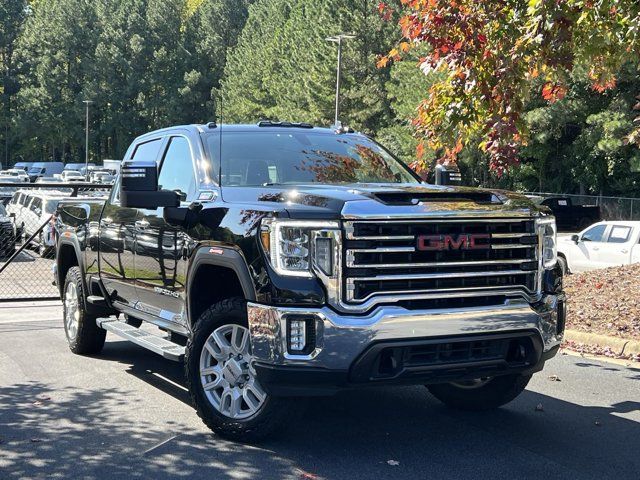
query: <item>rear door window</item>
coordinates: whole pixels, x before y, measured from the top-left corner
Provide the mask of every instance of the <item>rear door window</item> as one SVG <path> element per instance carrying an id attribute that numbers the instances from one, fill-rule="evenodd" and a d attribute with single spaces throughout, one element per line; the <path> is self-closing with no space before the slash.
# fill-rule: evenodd
<path id="1" fill-rule="evenodd" d="M 631 234 L 632 228 L 628 226 L 614 225 L 612 227 L 607 240 L 608 243 L 624 243 L 628 241 Z"/>

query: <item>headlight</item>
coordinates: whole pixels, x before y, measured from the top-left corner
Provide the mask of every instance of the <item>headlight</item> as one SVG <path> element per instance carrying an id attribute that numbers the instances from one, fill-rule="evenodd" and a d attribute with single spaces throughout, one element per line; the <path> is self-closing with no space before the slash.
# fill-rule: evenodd
<path id="1" fill-rule="evenodd" d="M 275 271 L 282 275 L 291 276 L 312 277 L 316 271 L 332 278 L 335 272 L 337 260 L 337 244 L 336 239 L 339 234 L 339 222 L 321 222 L 269 219 L 262 220 L 260 238 L 261 244 Z"/>
<path id="2" fill-rule="evenodd" d="M 548 218 L 539 219 L 537 223 L 541 233 L 542 249 L 542 257 L 543 267 L 546 269 L 554 268 L 557 262 L 557 236 L 555 218 L 552 217 Z"/>

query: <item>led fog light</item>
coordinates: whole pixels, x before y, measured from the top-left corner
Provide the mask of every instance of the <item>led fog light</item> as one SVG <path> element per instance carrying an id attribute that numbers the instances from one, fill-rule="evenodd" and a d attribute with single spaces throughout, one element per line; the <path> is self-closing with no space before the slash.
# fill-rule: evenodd
<path id="1" fill-rule="evenodd" d="M 311 317 L 294 316 L 287 319 L 287 350 L 290 354 L 297 355 L 305 355 L 311 353 L 315 347 L 315 319 Z"/>

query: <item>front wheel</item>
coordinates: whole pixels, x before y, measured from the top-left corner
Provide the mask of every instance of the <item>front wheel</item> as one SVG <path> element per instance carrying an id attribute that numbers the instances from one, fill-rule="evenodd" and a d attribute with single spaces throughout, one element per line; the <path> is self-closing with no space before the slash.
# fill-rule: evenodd
<path id="1" fill-rule="evenodd" d="M 287 415 L 291 413 L 292 402 L 287 399 L 273 397 L 267 394 L 254 369 L 251 353 L 245 300 L 238 298 L 232 298 L 220 302 L 210 307 L 198 319 L 186 348 L 185 363 L 186 382 L 195 408 L 206 425 L 221 437 L 244 442 L 254 442 L 276 431 L 282 426 Z"/>
<path id="2" fill-rule="evenodd" d="M 81 270 L 77 267 L 71 267 L 67 273 L 64 288 L 63 304 L 64 324 L 65 332 L 70 349 L 73 353 L 85 355 L 99 353 L 102 349 L 104 345 L 107 332 L 96 325 L 96 317 L 88 314 L 85 307 L 85 293 L 83 287 Z"/>
<path id="3" fill-rule="evenodd" d="M 453 383 L 430 385 L 426 386 L 433 395 L 447 406 L 463 410 L 478 411 L 495 409 L 512 401 L 524 390 L 532 376 L 514 374 L 495 377 L 483 378 Z"/>

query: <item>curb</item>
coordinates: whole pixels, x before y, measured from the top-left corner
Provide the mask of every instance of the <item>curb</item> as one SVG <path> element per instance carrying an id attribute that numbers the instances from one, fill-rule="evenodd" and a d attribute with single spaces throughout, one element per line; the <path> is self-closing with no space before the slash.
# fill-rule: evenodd
<path id="1" fill-rule="evenodd" d="M 622 338 L 567 329 L 564 333 L 564 340 L 579 343 L 591 345 L 597 345 L 603 347 L 609 347 L 614 351 L 620 355 L 625 354 L 640 354 L 640 341 L 632 340 L 626 340 Z"/>

